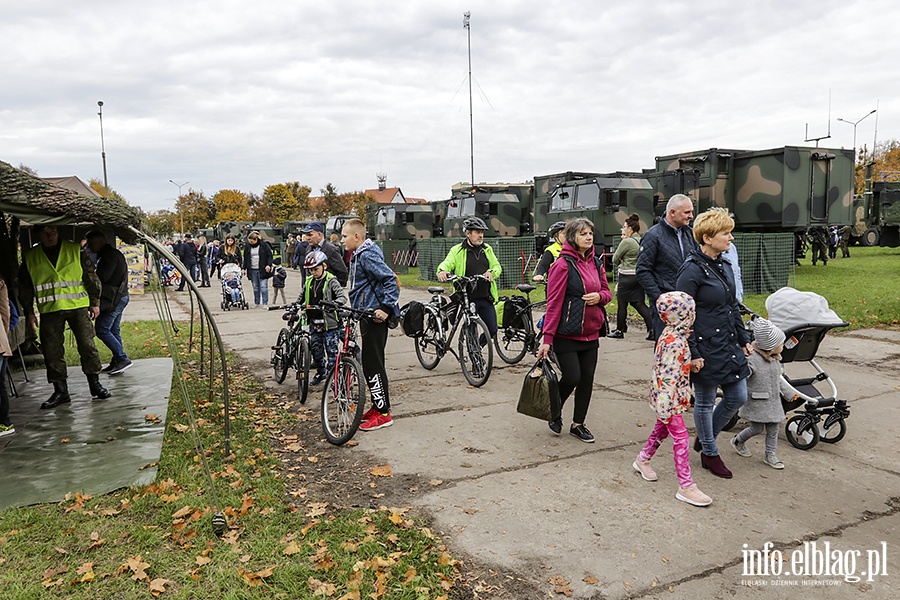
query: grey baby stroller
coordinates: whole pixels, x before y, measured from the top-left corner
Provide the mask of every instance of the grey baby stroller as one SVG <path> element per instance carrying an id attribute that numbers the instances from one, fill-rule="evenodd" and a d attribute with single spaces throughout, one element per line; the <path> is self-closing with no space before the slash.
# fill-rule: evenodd
<path id="1" fill-rule="evenodd" d="M 241 280 L 242 273 L 239 266 L 233 263 L 229 263 L 222 266 L 221 273 L 222 295 L 221 308 L 228 311 L 233 307 L 240 308 L 241 310 L 248 309 L 249 305 L 246 300 L 243 292 Z"/>
<path id="2" fill-rule="evenodd" d="M 839 399 L 836 384 L 815 359 L 820 344 L 831 329 L 849 326 L 828 305 L 827 300 L 823 296 L 810 292 L 801 292 L 786 286 L 770 295 L 765 302 L 769 320 L 786 334 L 786 339 L 781 362 L 785 365 L 792 363 L 807 363 L 813 372 L 812 376 L 796 377 L 790 376 L 786 365 L 784 379 L 801 394 L 796 400 L 781 398 L 785 413 L 795 412 L 786 422 L 785 433 L 790 444 L 798 449 L 807 450 L 813 448 L 820 440 L 827 443 L 836 443 L 844 438 L 849 410 L 846 400 Z"/>

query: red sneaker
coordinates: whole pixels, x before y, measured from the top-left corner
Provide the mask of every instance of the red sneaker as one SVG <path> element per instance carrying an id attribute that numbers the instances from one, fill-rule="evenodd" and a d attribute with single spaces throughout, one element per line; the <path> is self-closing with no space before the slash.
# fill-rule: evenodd
<path id="1" fill-rule="evenodd" d="M 376 411 L 374 415 L 360 425 L 359 430 L 362 431 L 373 431 L 382 428 L 391 426 L 393 423 L 392 418 L 390 413 L 382 414 Z"/>
<path id="2" fill-rule="evenodd" d="M 375 415 L 375 414 L 379 412 L 373 407 L 368 410 L 364 412 L 361 418 L 361 423 L 365 423 Z"/>

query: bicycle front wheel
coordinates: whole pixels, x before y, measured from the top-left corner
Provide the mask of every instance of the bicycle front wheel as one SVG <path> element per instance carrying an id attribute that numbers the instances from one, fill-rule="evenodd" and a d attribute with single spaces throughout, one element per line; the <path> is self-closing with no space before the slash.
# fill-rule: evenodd
<path id="1" fill-rule="evenodd" d="M 426 305 L 424 316 L 424 325 L 422 333 L 414 339 L 416 354 L 419 361 L 423 368 L 430 370 L 436 368 L 440 361 L 442 356 L 439 346 L 442 340 L 441 331 L 439 325 L 439 316 L 437 310 L 430 306 Z"/>
<path id="2" fill-rule="evenodd" d="M 273 348 L 271 363 L 273 367 L 275 381 L 280 384 L 285 380 L 288 368 L 288 361 L 286 354 L 290 332 L 287 328 L 282 328 L 279 333 L 276 344 Z"/>
<path id="3" fill-rule="evenodd" d="M 516 364 L 524 358 L 529 346 L 529 341 L 534 334 L 526 328 L 526 317 L 520 317 L 511 325 L 498 331 L 494 341 L 498 356 L 507 364 Z"/>
<path id="4" fill-rule="evenodd" d="M 354 358 L 344 354 L 340 360 L 335 371 L 330 374 L 323 393 L 321 409 L 321 418 L 324 432 L 329 442 L 336 445 L 345 444 L 354 436 L 361 422 L 365 407 L 366 398 L 361 364 Z"/>
<path id="5" fill-rule="evenodd" d="M 311 354 L 309 344 L 309 339 L 304 335 L 299 338 L 297 346 L 295 364 L 297 371 L 298 393 L 299 403 L 304 404 L 307 398 L 309 385 L 309 376 L 311 360 Z"/>
<path id="6" fill-rule="evenodd" d="M 480 387 L 487 382 L 492 368 L 493 356 L 493 348 L 487 326 L 479 317 L 472 317 L 462 324 L 459 335 L 458 344 L 458 352 L 461 367 L 465 378 L 473 387 Z"/>

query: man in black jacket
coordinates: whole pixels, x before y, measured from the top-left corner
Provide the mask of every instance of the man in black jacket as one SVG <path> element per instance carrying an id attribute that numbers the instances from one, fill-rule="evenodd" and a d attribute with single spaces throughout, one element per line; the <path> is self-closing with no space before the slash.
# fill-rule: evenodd
<path id="1" fill-rule="evenodd" d="M 636 276 L 649 299 L 653 330 L 647 340 L 658 340 L 664 326 L 655 308 L 656 301 L 661 294 L 674 290 L 679 270 L 687 257 L 697 246 L 693 236 L 693 231 L 689 224 L 693 218 L 693 204 L 690 198 L 682 194 L 675 194 L 667 202 L 665 218 L 649 229 L 642 239 L 636 267 Z"/>
<path id="2" fill-rule="evenodd" d="M 178 256 L 183 265 L 188 269 L 188 274 L 183 272 L 181 282 L 176 291 L 183 291 L 185 283 L 186 277 L 190 276 L 192 280 L 196 279 L 194 276 L 194 271 L 198 264 L 198 255 L 197 248 L 192 239 L 191 234 L 185 234 L 179 248 Z"/>
<path id="3" fill-rule="evenodd" d="M 321 223 L 315 222 L 308 225 L 301 231 L 308 235 L 308 246 L 305 253 L 311 252 L 317 249 L 322 251 L 327 256 L 328 271 L 334 275 L 338 280 L 342 287 L 346 287 L 348 280 L 348 269 L 339 249 L 329 242 L 324 240 L 324 228 Z M 300 265 L 304 261 L 305 255 L 299 258 Z"/>
<path id="4" fill-rule="evenodd" d="M 108 243 L 105 234 L 98 230 L 92 230 L 86 236 L 88 248 L 98 257 L 96 273 L 101 283 L 100 312 L 95 321 L 96 336 L 108 347 L 112 354 L 112 358 L 108 366 L 101 371 L 113 375 L 120 374 L 132 366 L 132 362 L 125 352 L 120 331 L 120 325 L 123 312 L 129 301 L 128 286 L 128 273 L 127 262 L 123 254 L 116 248 Z"/>

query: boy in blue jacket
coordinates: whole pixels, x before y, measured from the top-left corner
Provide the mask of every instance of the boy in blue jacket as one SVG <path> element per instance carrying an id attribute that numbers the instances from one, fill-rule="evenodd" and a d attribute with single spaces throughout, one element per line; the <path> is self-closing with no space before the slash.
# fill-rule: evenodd
<path id="1" fill-rule="evenodd" d="M 374 318 L 364 318 L 359 322 L 362 341 L 362 365 L 372 399 L 372 407 L 363 416 L 363 422 L 360 426 L 360 431 L 371 431 L 392 425 L 387 375 L 385 365 L 385 350 L 388 334 L 388 318 L 395 315 L 399 298 L 399 288 L 395 274 L 385 261 L 381 249 L 371 240 L 366 238 L 365 224 L 358 219 L 351 219 L 344 224 L 342 231 L 342 242 L 347 251 L 352 252 L 349 270 L 349 297 L 351 307 L 358 310 L 374 309 Z"/>

